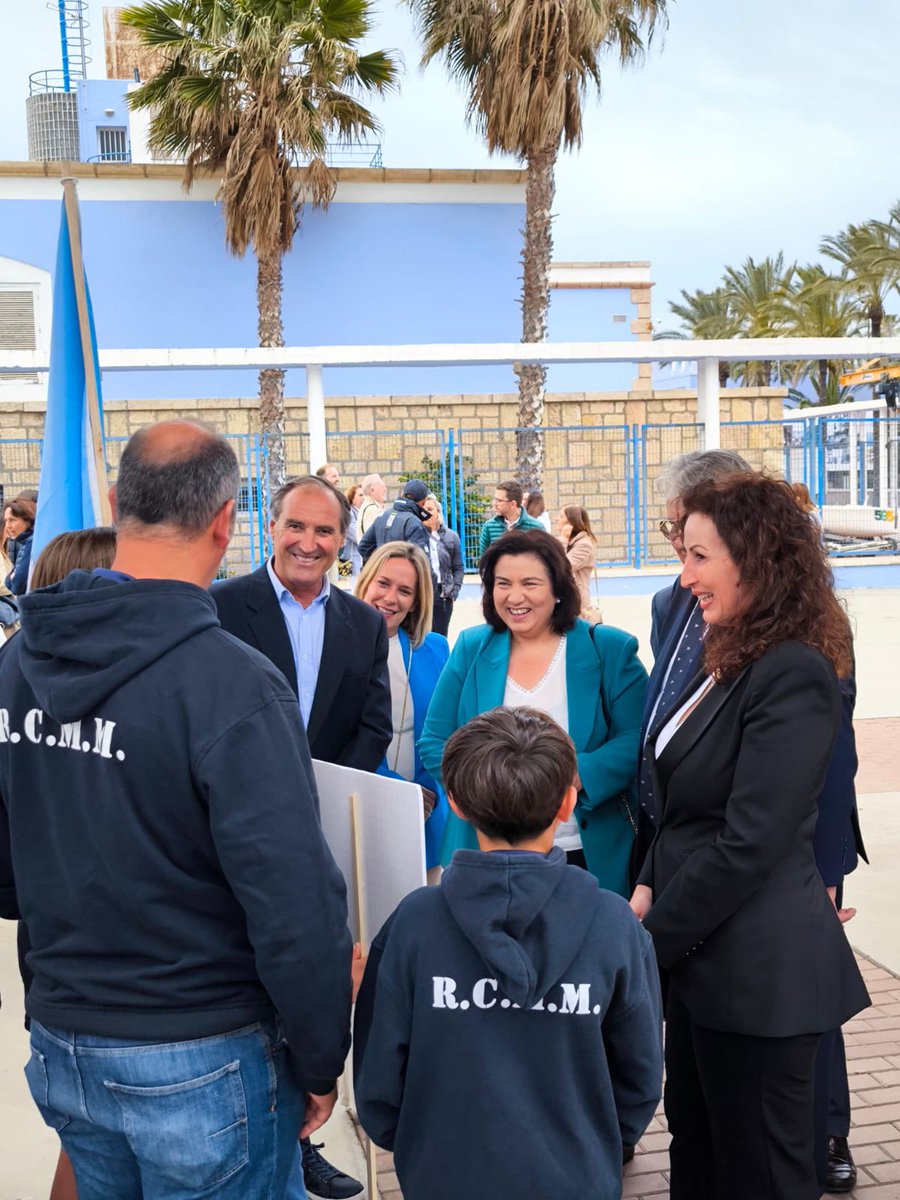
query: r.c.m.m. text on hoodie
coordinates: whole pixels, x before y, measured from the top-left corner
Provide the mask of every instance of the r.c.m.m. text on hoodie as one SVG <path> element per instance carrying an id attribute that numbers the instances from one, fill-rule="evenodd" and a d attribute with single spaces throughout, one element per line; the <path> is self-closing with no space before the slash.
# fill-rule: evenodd
<path id="1" fill-rule="evenodd" d="M 221 629 L 210 594 L 192 584 L 162 580 L 117 580 L 76 570 L 58 585 L 26 595 L 21 602 L 22 629 L 0 653 L 0 916 L 23 918 L 31 938 L 28 964 L 34 976 L 26 1001 L 27 1012 L 46 1027 L 119 1039 L 182 1041 L 226 1032 L 279 1014 L 301 1087 L 326 1093 L 341 1070 L 349 1041 L 350 944 L 344 884 L 320 832 L 314 779 L 295 697 L 283 677 L 265 658 Z"/>
<path id="2" fill-rule="evenodd" d="M 458 851 L 438 887 L 413 892 L 400 906 L 373 942 L 356 1010 L 354 1047 L 355 1093 L 360 1121 L 376 1144 L 392 1150 L 405 1200 L 490 1200 L 505 1196 L 538 1200 L 617 1200 L 621 1195 L 622 1143 L 636 1144 L 652 1117 L 662 1089 L 662 1037 L 658 974 L 651 941 L 622 898 L 599 888 L 591 874 L 566 865 L 564 853 L 556 848 L 548 854 Z"/>

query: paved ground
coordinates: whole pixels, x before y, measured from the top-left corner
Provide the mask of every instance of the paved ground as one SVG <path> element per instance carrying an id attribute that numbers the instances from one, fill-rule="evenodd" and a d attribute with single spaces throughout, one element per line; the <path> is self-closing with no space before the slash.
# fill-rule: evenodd
<path id="1" fill-rule="evenodd" d="M 873 718 L 856 720 L 855 725 L 859 765 L 856 781 L 858 794 L 878 793 L 897 790 L 900 779 L 900 717 Z M 900 656 L 896 662 L 900 668 Z"/>

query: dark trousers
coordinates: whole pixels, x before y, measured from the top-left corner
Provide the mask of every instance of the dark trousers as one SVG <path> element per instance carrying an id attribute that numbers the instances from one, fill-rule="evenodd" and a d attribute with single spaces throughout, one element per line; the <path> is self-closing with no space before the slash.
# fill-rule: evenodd
<path id="1" fill-rule="evenodd" d="M 816 1034 L 785 1038 L 768 1038 L 714 1031 L 695 1024 L 678 995 L 677 982 L 671 982 L 667 1005 L 665 1110 L 672 1139 L 670 1150 L 670 1200 L 819 1200 L 814 1157 L 813 1100 L 815 1059 L 820 1036 Z"/>
<path id="2" fill-rule="evenodd" d="M 815 1151 L 817 1175 L 822 1192 L 827 1190 L 828 1139 L 832 1137 L 848 1138 L 850 1122 L 850 1100 L 843 1035 L 841 1029 L 836 1029 L 822 1035 L 816 1062 L 815 1079 Z"/>
<path id="3" fill-rule="evenodd" d="M 841 1028 L 822 1035 L 816 1062 L 815 1081 L 815 1146 L 817 1174 L 823 1193 L 827 1187 L 828 1142 L 831 1137 L 848 1138 L 850 1128 L 851 1108 L 843 1034 Z M 843 897 L 843 883 L 837 886 L 836 903 L 838 908 L 842 907 Z"/>
<path id="4" fill-rule="evenodd" d="M 435 593 L 433 604 L 432 630 L 444 636 L 447 636 L 454 603 L 452 599 L 441 597 Z"/>
<path id="5" fill-rule="evenodd" d="M 848 1138 L 850 1129 L 851 1109 L 849 1087 L 844 1042 L 842 1030 L 839 1029 L 823 1036 L 823 1042 L 827 1037 L 831 1042 L 831 1073 L 826 1120 L 826 1136 Z"/>

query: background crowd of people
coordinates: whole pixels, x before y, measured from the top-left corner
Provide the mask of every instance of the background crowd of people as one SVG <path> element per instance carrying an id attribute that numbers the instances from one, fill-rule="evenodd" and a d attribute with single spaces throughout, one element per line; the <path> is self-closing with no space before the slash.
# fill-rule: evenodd
<path id="1" fill-rule="evenodd" d="M 680 578 L 652 601 L 654 667 L 648 678 L 633 636 L 603 623 L 592 590 L 597 546 L 586 509 L 566 504 L 552 524 L 541 495 L 504 480 L 481 534 L 482 623 L 446 639 L 464 573 L 459 540 L 423 480 L 409 479 L 389 506 L 384 479 L 372 474 L 343 493 L 335 466 L 287 481 L 271 499 L 272 558 L 251 574 L 211 585 L 232 532 L 239 473 L 228 443 L 200 424 L 176 420 L 139 432 L 126 446 L 113 499 L 117 530 L 70 533 L 46 546 L 27 585 L 36 498 L 20 495 L 5 507 L 6 602 L 24 629 L 0 650 L 0 915 L 20 921 L 33 1054 L 26 1073 L 37 1105 L 72 1159 L 63 1158 L 53 1200 L 109 1198 L 354 1196 L 363 1186 L 333 1166 L 310 1137 L 329 1115 L 349 1041 L 350 953 L 344 888 L 319 829 L 310 757 L 420 784 L 430 893 L 402 908 L 376 939 L 357 1009 L 357 1090 L 362 1124 L 395 1154 L 408 1200 L 488 1196 L 522 1170 L 565 1200 L 598 1171 L 601 1200 L 621 1195 L 621 1168 L 652 1115 L 659 1092 L 660 985 L 664 999 L 672 1200 L 806 1200 L 853 1186 L 847 1089 L 840 1026 L 869 1002 L 843 929 L 842 880 L 864 854 L 854 802 L 853 640 L 816 525 L 788 487 L 723 450 L 681 456 L 662 473 L 663 535 L 683 563 Z M 488 1148 L 505 1142 L 501 1098 L 515 1076 L 516 1111 L 544 1134 L 553 1169 L 526 1155 L 516 1169 Z M 416 1144 L 471 1106 L 464 1150 L 435 1175 Z M 599 1057 L 544 1023 L 554 1013 L 598 1016 Z M 463 1028 L 473 1053 L 446 1059 L 444 1012 L 460 1010 L 489 1022 Z M 561 1102 L 558 1082 L 568 1074 L 598 1112 L 594 1123 Z M 479 959 L 497 978 L 472 979 L 471 1004 L 453 990 Z M 339 559 L 352 577 L 352 593 L 336 581 Z M 583 939 L 599 937 L 589 973 Z"/>

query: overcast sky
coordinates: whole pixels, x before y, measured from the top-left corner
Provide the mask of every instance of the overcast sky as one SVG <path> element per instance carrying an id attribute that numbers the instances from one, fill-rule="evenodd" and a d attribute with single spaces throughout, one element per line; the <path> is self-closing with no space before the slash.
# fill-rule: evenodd
<path id="1" fill-rule="evenodd" d="M 900 196 L 900 122 L 898 118 L 897 47 L 900 42 L 900 0 L 695 0 L 674 0 L 668 32 L 655 41 L 643 66 L 623 73 L 611 59 L 606 70 L 603 97 L 588 104 L 582 150 L 560 158 L 554 237 L 557 260 L 651 260 L 655 285 L 653 313 L 656 324 L 669 324 L 668 303 L 680 290 L 715 286 L 724 265 L 783 251 L 788 259 L 813 260 L 821 236 L 870 217 L 884 217 Z M 375 107 L 383 123 L 384 165 L 403 167 L 515 166 L 513 159 L 489 159 L 477 135 L 464 125 L 464 99 L 435 63 L 423 75 L 408 9 L 381 0 L 372 44 L 399 50 L 406 64 L 400 94 Z M 0 48 L 0 159 L 26 159 L 25 101 L 29 72 L 61 66 L 55 6 L 44 0 L 0 0 L 7 31 Z M 91 0 L 89 10 L 94 59 L 88 75 L 103 78 L 102 3 Z"/>

